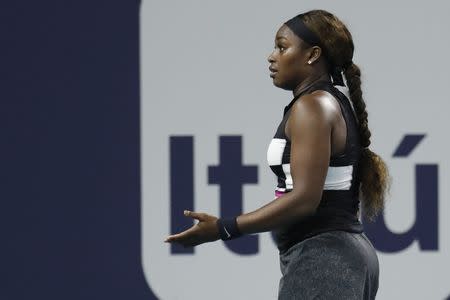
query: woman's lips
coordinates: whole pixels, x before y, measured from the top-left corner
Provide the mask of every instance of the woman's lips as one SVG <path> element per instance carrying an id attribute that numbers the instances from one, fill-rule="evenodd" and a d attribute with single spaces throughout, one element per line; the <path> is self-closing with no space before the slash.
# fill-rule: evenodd
<path id="1" fill-rule="evenodd" d="M 270 77 L 272 77 L 273 78 L 277 72 L 277 69 L 270 67 L 269 68 L 270 72 L 271 70 Z"/>

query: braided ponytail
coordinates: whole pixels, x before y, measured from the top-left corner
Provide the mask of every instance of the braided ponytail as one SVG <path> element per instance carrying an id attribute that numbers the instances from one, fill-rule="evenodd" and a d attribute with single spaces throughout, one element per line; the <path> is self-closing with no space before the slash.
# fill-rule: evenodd
<path id="1" fill-rule="evenodd" d="M 387 166 L 380 156 L 369 149 L 371 133 L 368 126 L 368 114 L 366 110 L 366 105 L 362 97 L 361 82 L 361 73 L 359 67 L 352 62 L 354 47 L 352 36 L 343 22 L 339 20 L 336 16 L 324 10 L 312 10 L 302 15 L 302 19 L 306 26 L 316 34 L 320 39 L 326 54 L 326 58 L 329 62 L 331 66 L 343 69 L 350 95 L 350 100 L 353 105 L 358 122 L 360 142 L 361 142 L 362 152 L 357 175 L 360 181 L 359 194 L 362 205 L 363 216 L 369 221 L 373 221 L 378 214 L 384 209 L 385 195 L 390 188 L 391 182 Z"/>
<path id="2" fill-rule="evenodd" d="M 385 195 L 391 184 L 387 166 L 380 156 L 369 149 L 371 133 L 368 127 L 368 115 L 365 102 L 362 97 L 361 82 L 361 73 L 359 67 L 352 62 L 344 71 L 350 96 L 359 125 L 359 133 L 361 145 L 363 147 L 359 167 L 359 173 L 357 176 L 361 179 L 360 192 L 363 213 L 366 219 L 373 221 L 378 214 L 384 209 Z"/>

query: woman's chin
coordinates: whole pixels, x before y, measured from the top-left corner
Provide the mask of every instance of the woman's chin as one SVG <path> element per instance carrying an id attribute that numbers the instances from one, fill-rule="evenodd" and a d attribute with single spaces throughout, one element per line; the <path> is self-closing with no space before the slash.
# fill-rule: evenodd
<path id="1" fill-rule="evenodd" d="M 284 85 L 284 84 L 275 78 L 273 78 L 273 85 L 277 87 L 283 89 L 288 90 L 291 88 Z"/>
<path id="2" fill-rule="evenodd" d="M 274 86 L 279 87 L 281 87 L 279 82 L 276 77 L 272 77 L 272 81 Z"/>

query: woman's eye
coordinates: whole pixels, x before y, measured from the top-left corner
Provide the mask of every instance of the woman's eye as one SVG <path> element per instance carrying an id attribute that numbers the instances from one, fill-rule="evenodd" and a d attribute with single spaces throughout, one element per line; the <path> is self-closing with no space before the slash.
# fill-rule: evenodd
<path id="1" fill-rule="evenodd" d="M 273 48 L 278 49 L 279 49 L 280 52 L 282 52 L 286 50 L 287 49 L 283 46 L 277 45 Z"/>

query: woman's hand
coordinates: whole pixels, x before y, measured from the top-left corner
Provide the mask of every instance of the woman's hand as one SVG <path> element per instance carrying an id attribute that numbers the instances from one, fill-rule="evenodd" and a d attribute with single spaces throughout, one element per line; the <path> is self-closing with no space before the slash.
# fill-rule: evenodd
<path id="1" fill-rule="evenodd" d="M 188 229 L 180 233 L 168 236 L 164 242 L 173 242 L 181 244 L 185 247 L 196 246 L 203 243 L 215 241 L 219 239 L 219 233 L 217 227 L 216 222 L 218 218 L 208 214 L 204 213 L 198 213 L 185 210 L 184 215 L 198 220 L 199 222 Z"/>

